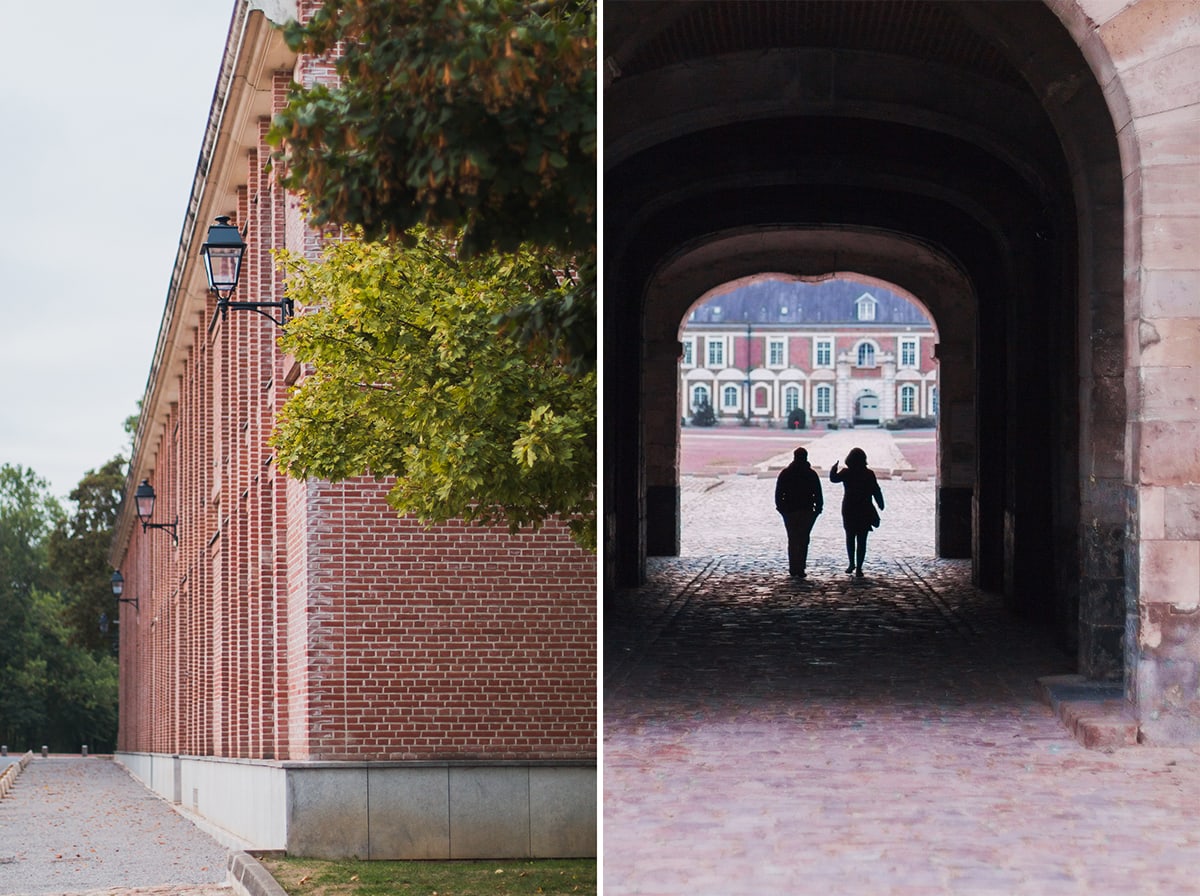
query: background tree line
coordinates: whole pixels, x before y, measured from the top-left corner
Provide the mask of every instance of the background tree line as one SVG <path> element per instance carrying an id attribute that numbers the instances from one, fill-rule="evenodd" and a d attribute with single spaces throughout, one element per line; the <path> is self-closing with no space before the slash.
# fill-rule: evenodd
<path id="1" fill-rule="evenodd" d="M 87 473 L 70 495 L 68 509 L 49 493 L 47 482 L 30 469 L 6 464 L 0 467 L 0 741 L 15 753 L 48 745 L 53 752 L 76 752 L 85 743 L 91 752 L 110 752 L 116 747 L 118 687 L 115 622 L 117 603 L 111 591 L 108 551 L 125 478 L 125 459 L 117 456 L 98 469 Z M 101 632 L 101 614 L 113 621 L 107 632 Z"/>

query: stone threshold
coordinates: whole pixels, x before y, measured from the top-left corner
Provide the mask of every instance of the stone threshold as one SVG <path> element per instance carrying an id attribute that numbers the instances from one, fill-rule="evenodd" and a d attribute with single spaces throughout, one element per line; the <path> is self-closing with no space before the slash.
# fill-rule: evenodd
<path id="1" fill-rule="evenodd" d="M 1087 680 L 1082 674 L 1044 676 L 1037 680 L 1040 696 L 1084 748 L 1110 751 L 1118 748 L 1137 745 L 1139 741 L 1139 728 L 1131 706 L 1125 699 L 1122 684 Z"/>

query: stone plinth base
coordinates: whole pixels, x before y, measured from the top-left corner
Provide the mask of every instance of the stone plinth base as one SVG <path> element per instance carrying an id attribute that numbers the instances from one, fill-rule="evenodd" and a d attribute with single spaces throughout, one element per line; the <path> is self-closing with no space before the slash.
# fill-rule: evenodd
<path id="1" fill-rule="evenodd" d="M 444 762 L 275 762 L 148 754 L 121 753 L 115 758 L 148 787 L 196 817 L 222 842 L 241 849 L 282 850 L 289 854 L 321 858 L 434 859 L 592 857 L 596 855 L 596 769 L 592 763 Z"/>

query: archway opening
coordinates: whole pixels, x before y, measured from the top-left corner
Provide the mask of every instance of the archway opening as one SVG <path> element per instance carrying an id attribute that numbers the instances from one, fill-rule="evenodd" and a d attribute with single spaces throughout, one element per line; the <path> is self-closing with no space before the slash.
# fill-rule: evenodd
<path id="1" fill-rule="evenodd" d="M 938 320 L 940 453 L 937 504 L 939 555 L 970 557 L 974 584 L 1002 595 L 1009 611 L 1050 623 L 1089 677 L 1121 677 L 1126 575 L 1120 540 L 1128 514 L 1122 486 L 1125 418 L 1121 168 L 1113 124 L 1098 83 L 1061 21 L 1042 4 L 674 3 L 614 2 L 606 5 L 605 184 L 605 552 L 607 581 L 619 587 L 645 581 L 646 557 L 678 553 L 677 452 L 679 321 L 697 297 L 716 286 L 767 270 L 812 277 L 831 271 L 858 270 L 920 295 Z M 862 394 L 850 408 L 872 414 L 871 395 Z M 709 401 L 738 400 L 732 382 Z M 950 366 L 973 374 L 951 382 Z"/>
<path id="2" fill-rule="evenodd" d="M 822 476 L 832 511 L 815 533 L 830 568 L 841 563 L 837 510 L 841 489 L 828 481 L 830 467 L 853 447 L 863 448 L 873 469 L 891 493 L 903 536 L 891 548 L 905 555 L 935 557 L 938 470 L 938 331 L 925 306 L 901 288 L 862 274 L 842 272 L 810 277 L 762 272 L 708 289 L 688 310 L 679 328 L 680 356 L 678 368 L 679 432 L 680 556 L 738 552 L 778 563 L 785 557 L 785 540 L 771 498 L 777 475 L 791 462 L 793 449 L 805 446 L 814 469 Z"/>

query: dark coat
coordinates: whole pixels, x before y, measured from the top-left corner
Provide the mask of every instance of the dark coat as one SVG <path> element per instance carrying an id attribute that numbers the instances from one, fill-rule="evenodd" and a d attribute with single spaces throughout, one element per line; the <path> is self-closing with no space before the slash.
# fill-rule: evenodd
<path id="1" fill-rule="evenodd" d="M 846 531 L 855 533 L 866 532 L 880 524 L 880 517 L 872 503 L 872 498 L 880 509 L 884 509 L 884 500 L 875 473 L 867 467 L 844 467 L 839 470 L 836 464 L 830 471 L 830 481 L 843 483 L 844 489 L 842 508 L 843 526 Z"/>
<path id="2" fill-rule="evenodd" d="M 823 496 L 820 478 L 807 461 L 795 460 L 778 476 L 775 492 L 775 507 L 781 513 L 804 511 L 820 514 L 823 509 Z"/>

